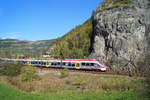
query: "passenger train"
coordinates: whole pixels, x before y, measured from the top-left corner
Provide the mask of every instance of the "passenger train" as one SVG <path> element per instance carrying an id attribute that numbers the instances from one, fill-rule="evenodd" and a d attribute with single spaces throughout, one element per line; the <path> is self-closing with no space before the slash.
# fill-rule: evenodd
<path id="1" fill-rule="evenodd" d="M 77 69 L 92 70 L 107 71 L 108 69 L 108 68 L 103 62 L 96 60 L 87 60 L 71 59 L 62 59 L 64 60 L 58 59 L 20 59 L 4 58 L 0 58 L 0 60 L 11 61 L 20 62 L 24 64 L 35 66 L 40 67 L 46 67 L 61 68 L 73 69 Z"/>

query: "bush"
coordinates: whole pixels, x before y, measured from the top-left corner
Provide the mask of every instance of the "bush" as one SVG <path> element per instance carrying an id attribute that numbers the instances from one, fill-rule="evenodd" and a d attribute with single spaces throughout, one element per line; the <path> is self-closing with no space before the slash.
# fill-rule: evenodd
<path id="1" fill-rule="evenodd" d="M 145 93 L 143 94 L 146 95 L 149 99 L 150 97 L 149 93 L 150 95 L 150 52 L 147 53 L 142 56 L 141 57 L 136 63 L 136 65 L 138 69 L 138 71 L 141 75 L 146 77 L 145 81 L 143 81 L 144 83 L 145 90 L 141 90 Z"/>
<path id="2" fill-rule="evenodd" d="M 90 39 L 90 38 L 92 31 L 92 19 L 90 19 L 83 24 L 78 26 L 62 37 L 55 40 L 53 42 L 51 46 L 51 48 L 52 48 L 54 49 L 49 49 L 48 53 L 51 55 L 53 56 L 51 57 L 62 59 L 62 58 L 71 59 L 75 59 L 73 58 L 80 59 L 84 59 L 88 57 L 89 55 Z"/>
<path id="3" fill-rule="evenodd" d="M 69 75 L 68 70 L 69 69 L 64 69 L 64 70 L 60 72 L 60 78 L 64 78 L 68 76 Z"/>
<path id="4" fill-rule="evenodd" d="M 20 75 L 21 71 L 21 70 L 23 67 L 23 65 L 21 63 L 15 62 L 16 63 L 12 62 L 1 62 L 0 74 L 2 75 L 11 76 L 16 76 Z"/>
<path id="5" fill-rule="evenodd" d="M 101 8 L 104 10 L 109 10 L 115 8 L 127 8 L 132 2 L 132 0 L 106 0 L 102 3 Z M 111 5 L 111 6 L 108 5 L 112 4 Z"/>
<path id="6" fill-rule="evenodd" d="M 136 63 L 136 65 L 140 74 L 144 76 L 150 77 L 150 54 L 148 53 L 146 54 L 142 57 L 139 59 L 138 60 Z"/>
<path id="7" fill-rule="evenodd" d="M 39 80 L 40 78 L 37 74 L 36 69 L 34 67 L 30 66 L 26 66 L 22 69 L 21 78 L 23 81 L 30 81 Z"/>

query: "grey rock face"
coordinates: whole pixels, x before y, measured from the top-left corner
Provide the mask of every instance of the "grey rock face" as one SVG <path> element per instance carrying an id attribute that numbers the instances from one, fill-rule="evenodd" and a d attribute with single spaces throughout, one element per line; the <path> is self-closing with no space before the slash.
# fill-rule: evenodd
<path id="1" fill-rule="evenodd" d="M 118 62 L 119 60 L 119 66 L 124 66 L 122 67 L 128 66 L 132 70 L 133 66 L 134 65 L 130 64 L 130 61 L 135 60 L 144 52 L 150 50 L 150 23 L 150 9 L 149 11 L 150 5 L 150 0 L 133 0 L 129 7 L 125 8 L 115 8 L 107 10 L 101 10 L 101 7 L 98 7 L 94 15 L 93 22 L 93 27 L 94 29 L 93 34 L 91 40 L 91 58 L 93 58 L 107 60 L 117 59 Z M 115 69 L 117 66 L 114 66 Z"/>

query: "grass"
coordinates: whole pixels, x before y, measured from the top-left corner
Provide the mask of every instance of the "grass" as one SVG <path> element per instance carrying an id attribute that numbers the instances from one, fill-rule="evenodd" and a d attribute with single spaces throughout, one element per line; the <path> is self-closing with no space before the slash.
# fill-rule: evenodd
<path id="1" fill-rule="evenodd" d="M 142 78 L 128 77 L 103 76 L 97 75 L 76 74 L 67 73 L 68 76 L 63 77 L 62 79 L 61 75 L 62 76 L 58 71 L 58 76 L 56 72 L 55 74 L 57 75 L 50 74 L 42 76 L 41 75 L 41 80 L 34 81 L 28 82 L 22 81 L 21 77 L 8 77 L 5 79 L 9 85 L 15 86 L 17 88 L 23 91 L 34 93 L 62 93 L 66 91 L 75 92 L 77 91 L 82 93 L 87 92 L 93 91 L 94 92 L 101 92 L 106 91 L 104 92 L 111 91 L 123 91 L 136 90 L 138 86 L 138 88 L 143 88 L 142 80 L 143 80 Z M 61 71 L 60 73 L 62 73 Z"/>
<path id="2" fill-rule="evenodd" d="M 104 10 L 110 10 L 114 8 L 127 8 L 132 2 L 132 0 L 106 0 L 102 3 L 101 8 Z M 112 6 L 110 6 L 108 5 L 112 4 Z"/>
<path id="3" fill-rule="evenodd" d="M 6 85 L 0 84 L 0 100 L 11 100 L 9 99 L 14 100 L 148 100 L 148 98 L 144 98 L 140 97 L 135 93 L 131 91 L 119 92 L 115 92 L 99 93 L 89 93 L 91 92 L 83 93 L 77 92 L 73 93 L 69 93 L 53 94 L 41 94 L 25 93 L 18 90 L 14 88 L 8 87 Z"/>
<path id="4" fill-rule="evenodd" d="M 146 96 L 143 91 L 145 88 L 143 83 L 144 79 L 145 78 L 134 77 L 120 76 L 102 75 L 88 74 L 78 73 L 74 73 L 68 72 L 68 74 L 66 77 L 60 78 L 61 74 L 61 72 L 57 71 L 59 72 L 51 72 L 44 75 L 41 75 L 41 80 L 31 81 L 22 81 L 20 76 L 13 77 L 1 76 L 0 77 L 0 100 L 51 100 L 150 100 Z"/>

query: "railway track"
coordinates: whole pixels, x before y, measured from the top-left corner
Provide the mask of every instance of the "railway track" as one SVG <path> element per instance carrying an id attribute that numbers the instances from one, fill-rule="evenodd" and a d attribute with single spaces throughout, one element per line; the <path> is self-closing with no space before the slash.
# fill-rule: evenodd
<path id="1" fill-rule="evenodd" d="M 103 72 L 96 70 L 83 70 L 71 69 L 67 69 L 68 72 L 74 72 L 83 73 L 96 74 L 100 74 L 114 76 L 114 75 L 121 76 L 130 76 L 128 75 L 122 74 L 114 72 L 106 71 L 108 72 Z M 64 69 L 62 68 L 54 68 L 50 67 L 52 68 L 48 67 L 50 68 L 42 67 L 36 67 L 37 70 L 42 72 L 43 71 L 47 71 L 45 72 L 52 71 L 64 71 Z"/>

